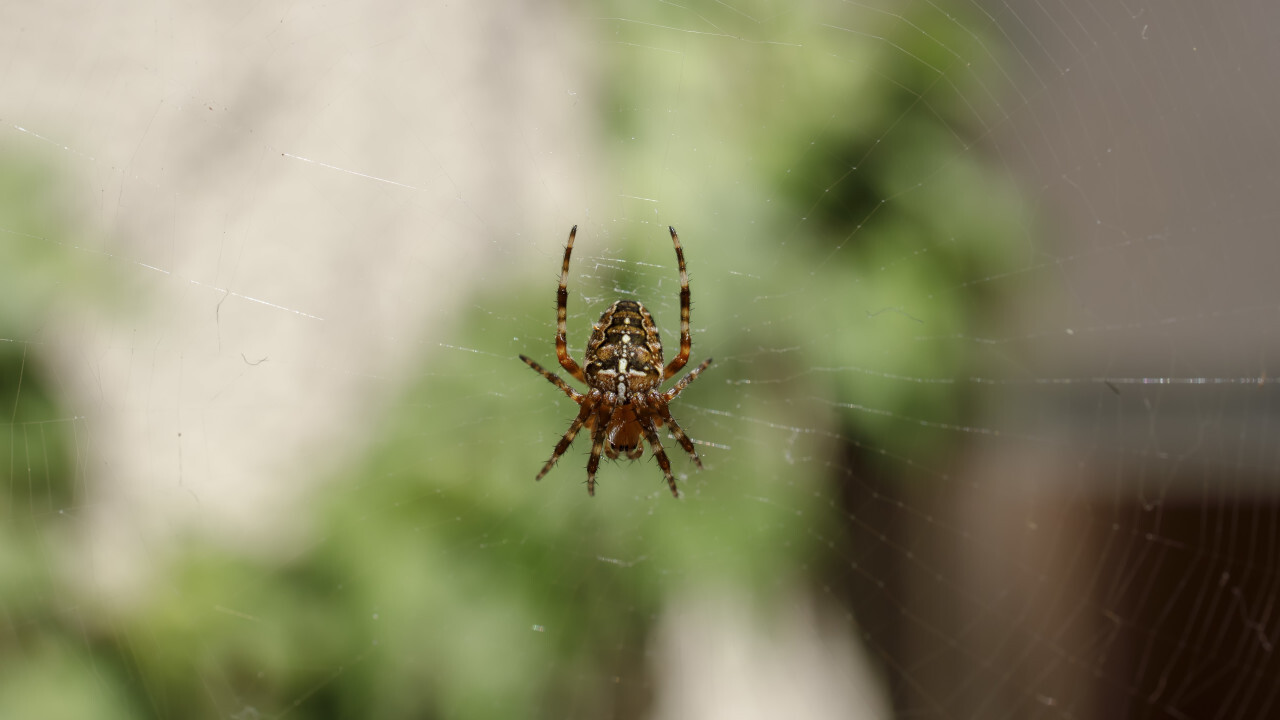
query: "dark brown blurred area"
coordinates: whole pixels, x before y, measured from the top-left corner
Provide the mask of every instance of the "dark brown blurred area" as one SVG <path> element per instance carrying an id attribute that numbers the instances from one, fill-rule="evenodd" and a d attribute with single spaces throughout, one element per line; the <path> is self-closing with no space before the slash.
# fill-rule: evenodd
<path id="1" fill-rule="evenodd" d="M 986 138 L 1046 217 L 1043 237 L 1028 237 L 1025 271 L 991 283 L 1022 283 L 1030 302 L 1009 310 L 1003 336 L 985 338 L 993 384 L 981 388 L 983 418 L 946 493 L 922 493 L 880 477 L 876 458 L 854 453 L 844 503 L 856 518 L 846 550 L 863 571 L 838 570 L 872 646 L 881 647 L 899 717 L 1260 718 L 1280 716 L 1280 661 L 1276 660 L 1280 514 L 1276 365 L 1280 319 L 1280 245 L 1275 231 L 1280 50 L 1273 39 L 1280 6 L 1264 3 L 1203 3 L 1183 0 L 1155 5 L 1006 3 L 987 8 L 1015 48 L 1020 98 Z"/>

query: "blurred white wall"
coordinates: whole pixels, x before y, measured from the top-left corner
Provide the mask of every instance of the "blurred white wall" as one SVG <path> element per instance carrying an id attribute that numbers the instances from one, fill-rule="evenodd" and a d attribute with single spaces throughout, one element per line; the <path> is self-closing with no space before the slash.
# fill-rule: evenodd
<path id="1" fill-rule="evenodd" d="M 579 103 L 592 81 L 572 16 L 556 3 L 516 3 L 497 6 L 389 1 L 333 6 L 287 3 L 26 3 L 7 7 L 0 40 L 12 62 L 0 74 L 0 133 L 6 143 L 58 163 L 73 184 L 81 252 L 116 276 L 126 311 L 83 317 L 51 331 L 69 405 L 83 420 L 79 459 L 90 490 L 86 579 L 117 592 L 134 587 L 147 558 L 178 531 L 206 528 L 223 541 L 265 551 L 297 531 L 307 494 L 374 431 L 378 408 L 450 322 L 471 285 L 506 276 L 526 252 L 521 233 L 562 224 L 589 181 L 594 115 Z"/>

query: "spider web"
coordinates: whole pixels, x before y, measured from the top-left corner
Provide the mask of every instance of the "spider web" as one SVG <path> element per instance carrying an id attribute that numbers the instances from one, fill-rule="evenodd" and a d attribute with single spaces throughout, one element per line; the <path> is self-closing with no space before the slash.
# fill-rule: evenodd
<path id="1" fill-rule="evenodd" d="M 13 5 L 0 25 L 1 406 L 9 409 L 6 486 L 0 493 L 0 717 L 599 717 L 1258 718 L 1280 713 L 1277 606 L 1280 560 L 1274 269 L 1276 10 L 1264 3 L 806 2 L 516 4 L 497 10 L 465 4 L 383 2 L 350 7 L 266 3 L 202 7 Z M 715 362 L 670 408 L 705 458 L 700 473 L 664 431 L 683 499 L 672 500 L 654 460 L 602 463 L 595 499 L 585 495 L 585 434 L 541 483 L 532 480 L 575 415 L 573 403 L 516 359 L 523 352 L 554 371 L 555 290 L 566 233 L 579 225 L 569 284 L 569 347 L 579 361 L 591 323 L 616 298 L 638 299 L 655 315 L 669 354 L 678 346 L 679 282 L 666 226 L 679 230 L 691 276 L 693 356 Z"/>

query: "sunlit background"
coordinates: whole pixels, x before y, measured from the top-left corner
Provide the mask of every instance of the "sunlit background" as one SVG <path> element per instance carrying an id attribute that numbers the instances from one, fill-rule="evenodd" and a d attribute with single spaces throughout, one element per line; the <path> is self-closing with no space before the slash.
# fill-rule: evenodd
<path id="1" fill-rule="evenodd" d="M 361 4 L 19 4 L 0 6 L 0 422 L 0 718 L 1262 718 L 1280 714 L 1280 478 L 1275 205 L 1278 10 L 1267 4 L 916 1 L 447 3 L 390 1 Z M 670 358 L 679 344 L 679 278 L 667 226 L 679 229 L 692 281 L 693 364 L 715 360 L 670 408 L 705 460 L 701 472 L 663 429 L 682 497 L 673 499 L 654 459 L 602 463 L 594 498 L 586 494 L 586 432 L 541 483 L 533 481 L 578 408 L 517 359 L 522 352 L 556 372 L 555 293 L 570 226 L 579 226 L 569 278 L 568 345 L 580 361 L 591 324 L 614 299 L 638 299 L 654 313 Z"/>

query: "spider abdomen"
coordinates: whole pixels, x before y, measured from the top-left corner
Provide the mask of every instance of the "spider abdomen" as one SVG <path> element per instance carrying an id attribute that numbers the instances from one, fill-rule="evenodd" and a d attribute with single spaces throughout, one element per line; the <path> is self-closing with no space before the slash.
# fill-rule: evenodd
<path id="1" fill-rule="evenodd" d="M 659 333 L 651 315 L 640 302 L 632 300 L 619 300 L 612 304 L 602 315 L 594 327 L 585 352 L 585 373 L 588 385 L 606 392 L 612 392 L 624 398 L 656 387 L 662 380 L 663 355 Z"/>

